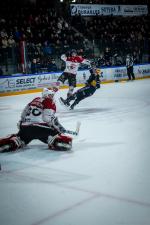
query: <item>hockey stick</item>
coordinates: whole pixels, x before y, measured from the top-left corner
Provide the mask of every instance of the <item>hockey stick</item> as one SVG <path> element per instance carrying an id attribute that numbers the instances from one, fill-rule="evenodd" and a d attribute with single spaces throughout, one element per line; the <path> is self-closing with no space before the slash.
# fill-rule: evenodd
<path id="1" fill-rule="evenodd" d="M 66 130 L 65 133 L 70 134 L 76 136 L 80 135 L 79 134 L 81 124 L 82 123 L 78 121 L 76 125 L 76 130 L 74 131 Z"/>

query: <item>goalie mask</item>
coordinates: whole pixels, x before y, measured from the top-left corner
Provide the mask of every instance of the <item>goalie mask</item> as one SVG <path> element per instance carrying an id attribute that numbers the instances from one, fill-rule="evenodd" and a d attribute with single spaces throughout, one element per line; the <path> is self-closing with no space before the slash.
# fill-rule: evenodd
<path id="1" fill-rule="evenodd" d="M 48 98 L 53 99 L 55 92 L 52 90 L 47 88 L 43 88 L 42 97 L 43 98 Z"/>

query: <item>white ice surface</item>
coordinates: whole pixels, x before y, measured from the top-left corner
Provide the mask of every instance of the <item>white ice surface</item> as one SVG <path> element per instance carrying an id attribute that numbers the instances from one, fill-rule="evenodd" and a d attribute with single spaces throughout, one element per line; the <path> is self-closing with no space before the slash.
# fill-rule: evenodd
<path id="1" fill-rule="evenodd" d="M 26 150 L 14 153 L 8 153 L 0 154 L 0 161 L 2 169 L 0 172 L 0 225 L 150 225 L 150 79 L 138 80 L 133 82 L 115 83 L 104 85 L 91 97 L 84 100 L 76 107 L 74 111 L 69 111 L 61 106 L 58 101 L 59 96 L 66 96 L 67 90 L 62 90 L 58 92 L 56 98 L 59 120 L 66 128 L 74 130 L 77 121 L 81 121 L 81 128 L 79 137 L 74 139 L 72 152 L 54 152 L 47 149 L 47 146 L 40 142 L 36 141 L 31 142 Z M 16 124 L 20 118 L 20 114 L 26 103 L 36 96 L 39 96 L 40 93 L 33 94 L 7 97 L 0 98 L 0 137 L 17 132 Z"/>

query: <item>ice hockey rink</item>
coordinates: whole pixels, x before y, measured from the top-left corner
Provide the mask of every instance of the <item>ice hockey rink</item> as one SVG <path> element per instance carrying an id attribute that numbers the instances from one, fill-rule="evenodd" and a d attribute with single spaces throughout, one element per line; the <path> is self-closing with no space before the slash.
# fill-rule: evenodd
<path id="1" fill-rule="evenodd" d="M 81 127 L 79 136 L 74 139 L 72 150 L 67 152 L 50 151 L 45 144 L 34 140 L 27 148 L 22 151 L 14 153 L 6 153 L 0 154 L 0 163 L 2 168 L 0 172 L 0 224 L 3 225 L 150 225 L 150 79 L 145 79 L 128 82 L 123 82 L 106 84 L 102 84 L 100 89 L 92 96 L 81 102 L 72 112 L 61 106 L 58 100 L 59 96 L 66 96 L 67 90 L 61 90 L 56 94 L 57 112 L 59 120 L 66 129 L 74 130 L 77 121 L 81 121 Z M 34 97 L 40 95 L 40 93 L 5 97 L 0 98 L 0 137 L 17 132 L 17 122 L 20 118 L 20 114 L 25 105 Z"/>

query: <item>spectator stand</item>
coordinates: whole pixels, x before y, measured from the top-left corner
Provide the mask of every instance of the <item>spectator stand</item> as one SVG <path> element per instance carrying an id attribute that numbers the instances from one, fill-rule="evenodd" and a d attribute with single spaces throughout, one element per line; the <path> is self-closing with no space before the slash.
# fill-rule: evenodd
<path id="1" fill-rule="evenodd" d="M 60 59 L 60 55 L 75 47 L 85 58 L 96 58 L 99 65 L 107 66 L 112 65 L 124 65 L 127 52 L 133 53 L 135 61 L 135 63 L 144 63 L 149 62 L 150 58 L 149 54 L 150 48 L 150 39 L 149 20 L 150 15 L 139 17 L 135 16 L 131 18 L 127 17 L 106 16 L 86 17 L 79 15 L 72 17 L 69 14 L 69 5 L 66 1 L 63 3 L 58 3 L 63 7 L 65 3 L 65 11 L 63 10 L 57 5 L 58 1 L 52 3 L 47 1 L 37 1 L 37 4 L 33 4 L 29 2 L 24 3 L 16 0 L 17 4 L 12 3 L 10 0 L 7 0 L 1 4 L 0 37 L 0 65 L 3 74 L 22 73 L 20 43 L 23 40 L 26 44 L 25 54 L 26 64 L 26 73 L 32 73 L 31 69 L 36 71 L 36 73 L 48 71 L 48 66 L 52 58 L 55 59 L 55 63 L 58 70 L 63 69 L 63 65 Z M 108 0 L 102 1 L 93 1 L 91 3 L 112 4 L 112 1 Z M 130 4 L 133 2 L 125 0 L 123 4 Z M 148 4 L 146 0 L 142 4 Z M 36 69 L 34 66 L 36 60 Z M 118 0 L 116 4 L 120 4 Z"/>

